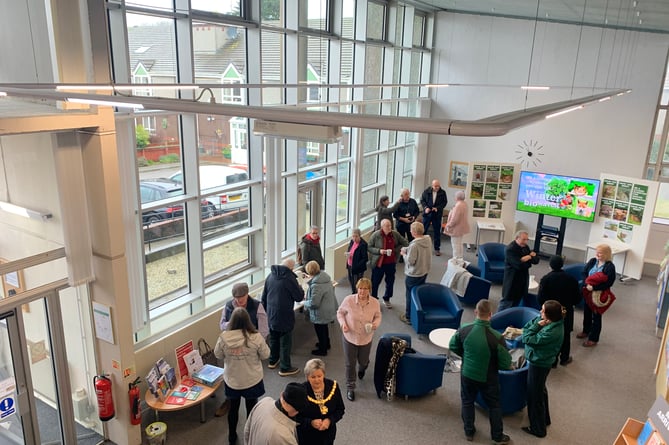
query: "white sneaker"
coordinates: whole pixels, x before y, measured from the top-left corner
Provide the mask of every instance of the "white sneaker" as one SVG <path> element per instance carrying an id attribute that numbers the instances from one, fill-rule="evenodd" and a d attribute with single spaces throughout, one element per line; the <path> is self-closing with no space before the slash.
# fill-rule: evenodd
<path id="1" fill-rule="evenodd" d="M 392 305 L 389 300 L 383 300 L 386 308 L 388 309 L 392 309 L 393 306 Z"/>

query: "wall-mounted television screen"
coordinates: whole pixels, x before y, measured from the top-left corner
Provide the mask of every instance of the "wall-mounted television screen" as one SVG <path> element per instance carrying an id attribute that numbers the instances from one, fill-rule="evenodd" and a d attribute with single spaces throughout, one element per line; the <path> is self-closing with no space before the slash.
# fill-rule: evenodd
<path id="1" fill-rule="evenodd" d="M 595 210 L 599 195 L 601 180 L 526 171 L 521 171 L 518 188 L 517 210 L 589 222 L 593 222 L 596 214 Z"/>

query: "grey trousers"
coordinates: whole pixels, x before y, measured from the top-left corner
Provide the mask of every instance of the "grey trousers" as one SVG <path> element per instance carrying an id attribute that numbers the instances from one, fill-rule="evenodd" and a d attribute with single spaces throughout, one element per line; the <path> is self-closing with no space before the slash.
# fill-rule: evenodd
<path id="1" fill-rule="evenodd" d="M 347 389 L 355 389 L 356 385 L 356 362 L 360 371 L 366 370 L 369 364 L 369 360 L 372 344 L 372 342 L 366 345 L 359 346 L 348 342 L 342 335 L 342 343 L 345 360 L 346 380 L 346 385 Z"/>

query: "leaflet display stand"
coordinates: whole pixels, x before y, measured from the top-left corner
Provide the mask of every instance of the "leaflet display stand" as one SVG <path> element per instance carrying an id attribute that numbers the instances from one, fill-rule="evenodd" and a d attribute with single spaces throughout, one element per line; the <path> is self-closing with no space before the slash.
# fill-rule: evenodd
<path id="1" fill-rule="evenodd" d="M 562 251 L 566 226 L 566 218 L 560 218 L 560 227 L 549 226 L 544 224 L 544 215 L 539 213 L 537 223 L 534 247 L 533 249 L 536 254 L 543 257 L 550 257 L 549 253 L 541 251 L 541 245 L 542 241 L 547 244 L 554 245 L 555 249 L 554 255 L 562 256 Z"/>

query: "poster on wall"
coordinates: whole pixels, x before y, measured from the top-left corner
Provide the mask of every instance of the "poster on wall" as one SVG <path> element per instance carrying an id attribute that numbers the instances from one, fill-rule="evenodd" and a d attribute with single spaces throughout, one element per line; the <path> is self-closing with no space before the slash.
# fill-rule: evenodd
<path id="1" fill-rule="evenodd" d="M 633 226 L 641 226 L 644 219 L 645 208 L 647 203 L 649 190 L 647 185 L 634 183 L 630 181 L 620 181 L 606 177 L 602 182 L 602 197 L 598 216 L 613 221 L 605 221 L 602 234 L 602 238 L 610 238 L 628 244 L 632 242 L 633 236 Z"/>
<path id="2" fill-rule="evenodd" d="M 470 189 L 469 198 L 475 201 L 472 207 L 472 216 L 476 218 L 481 218 L 500 219 L 504 205 L 503 202 L 512 200 L 513 180 L 515 170 L 515 166 L 511 165 L 489 164 L 474 164 L 472 168 L 472 181 Z"/>
<path id="3" fill-rule="evenodd" d="M 486 213 L 486 201 L 484 200 L 475 200 L 474 199 L 472 209 L 473 207 L 473 216 L 481 218 L 485 217 Z"/>
<path id="4" fill-rule="evenodd" d="M 515 228 L 515 205 L 517 193 L 517 185 L 520 168 L 518 164 L 496 162 L 474 161 L 469 164 L 468 183 L 465 193 L 470 208 L 471 222 L 473 226 L 471 232 L 465 236 L 464 242 L 468 244 L 484 242 L 489 238 L 490 240 L 497 239 L 501 242 L 506 242 L 508 233 Z M 503 224 L 504 230 L 500 239 L 493 235 L 499 235 L 499 230 L 494 234 L 488 233 L 480 227 L 485 227 L 485 221 L 499 228 Z"/>
<path id="5" fill-rule="evenodd" d="M 642 274 L 646 249 L 652 221 L 652 212 L 658 192 L 658 182 L 603 173 L 600 176 L 602 193 L 596 219 L 591 227 L 588 246 L 591 248 L 600 243 L 607 243 L 613 248 L 613 260 L 617 270 L 624 279 L 640 279 Z"/>

